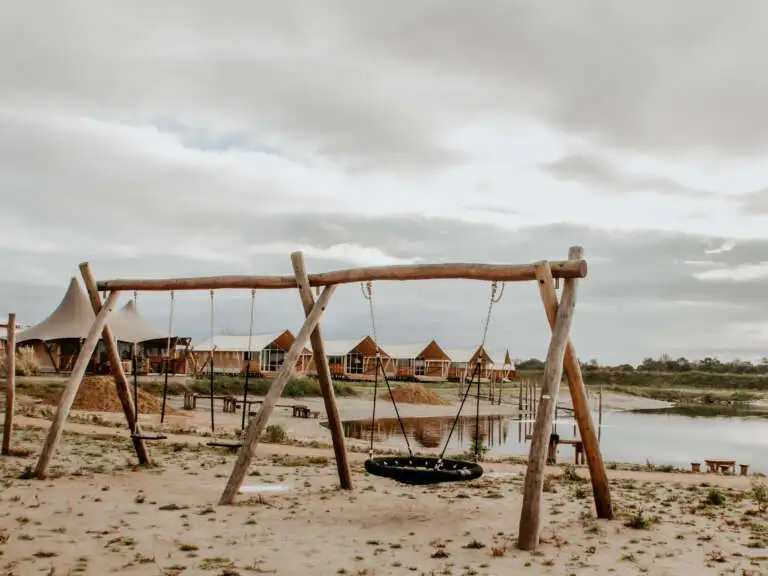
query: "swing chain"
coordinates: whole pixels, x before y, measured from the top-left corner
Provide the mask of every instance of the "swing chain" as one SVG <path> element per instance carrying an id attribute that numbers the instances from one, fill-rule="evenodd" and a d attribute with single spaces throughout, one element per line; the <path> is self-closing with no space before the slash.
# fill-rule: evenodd
<path id="1" fill-rule="evenodd" d="M 481 349 L 485 346 L 487 335 L 492 313 L 493 305 L 500 302 L 504 292 L 505 283 L 501 282 L 501 289 L 499 290 L 498 281 L 493 281 L 491 285 L 491 293 L 486 317 L 483 329 L 481 344 Z M 480 358 L 478 356 L 478 363 L 480 362 Z"/>

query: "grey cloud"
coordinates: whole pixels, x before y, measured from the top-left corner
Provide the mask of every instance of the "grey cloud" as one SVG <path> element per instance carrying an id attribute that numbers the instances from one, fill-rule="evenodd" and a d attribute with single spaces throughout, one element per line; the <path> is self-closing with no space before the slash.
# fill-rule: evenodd
<path id="1" fill-rule="evenodd" d="M 768 119 L 763 103 L 768 95 L 768 84 L 754 71 L 766 68 L 768 56 L 762 24 L 768 15 L 768 5 L 755 0 L 744 2 L 734 8 L 715 1 L 683 1 L 672 4 L 655 1 L 616 6 L 595 0 L 570 3 L 553 11 L 548 4 L 501 0 L 483 3 L 483 11 L 466 2 L 437 0 L 406 9 L 397 2 L 371 7 L 358 4 L 345 11 L 349 28 L 356 31 L 356 40 L 376 47 L 378 54 L 397 54 L 403 63 L 420 63 L 426 68 L 466 81 L 466 100 L 481 99 L 496 110 L 526 111 L 568 131 L 610 146 L 663 152 L 675 149 L 709 147 L 727 152 L 764 151 L 768 140 L 762 127 Z"/>
<path id="2" fill-rule="evenodd" d="M 142 7 L 86 2 L 48 7 L 44 19 L 30 2 L 6 5 L 0 18 L 0 73 L 3 78 L 2 106 L 66 111 L 90 116 L 152 122 L 160 118 L 215 131 L 217 138 L 246 133 L 254 147 L 279 147 L 278 133 L 303 141 L 302 148 L 356 170 L 389 167 L 416 170 L 454 165 L 465 159 L 446 140 L 445 127 L 457 122 L 533 116 L 569 133 L 593 139 L 600 144 L 661 153 L 677 149 L 711 147 L 730 153 L 757 152 L 766 147 L 768 83 L 753 71 L 767 68 L 768 52 L 762 25 L 768 15 L 768 5 L 753 0 L 734 7 L 713 1 L 643 2 L 615 8 L 595 0 L 572 3 L 553 11 L 546 5 L 518 1 L 490 0 L 479 11 L 471 3 L 448 0 L 373 5 L 330 0 L 311 3 L 233 2 L 225 12 L 204 1 L 174 1 Z"/>
<path id="3" fill-rule="evenodd" d="M 768 321 L 758 283 L 703 282 L 692 277 L 701 267 L 681 263 L 702 255 L 705 249 L 721 244 L 722 239 L 649 232 L 615 233 L 569 225 L 540 226 L 517 231 L 444 219 L 382 217 L 363 219 L 342 215 L 330 216 L 322 223 L 310 216 L 272 216 L 239 228 L 238 237 L 243 245 L 279 240 L 324 247 L 348 241 L 403 257 L 419 256 L 428 261 L 534 262 L 543 258 L 563 259 L 570 244 L 584 245 L 588 262 L 592 254 L 588 278 L 580 284 L 573 338 L 580 356 L 608 362 L 639 361 L 642 357 L 679 349 L 688 356 L 700 356 L 711 343 L 693 343 L 690 335 L 715 332 L 737 321 Z M 471 346 L 479 340 L 489 294 L 488 283 L 465 281 L 436 281 L 432 282 L 378 283 L 374 286 L 378 328 L 382 341 L 437 338 L 449 346 Z M 251 256 L 236 271 L 232 264 L 159 254 L 132 258 L 71 253 L 35 256 L 34 266 L 45 268 L 55 282 L 35 288 L 40 299 L 29 302 L 22 284 L 0 283 L 0 300 L 5 308 L 24 311 L 22 321 L 37 321 L 47 314 L 65 289 L 68 276 L 77 275 L 77 263 L 89 259 L 98 278 L 186 276 L 236 273 L 291 274 L 289 254 Z M 489 345 L 509 345 L 517 357 L 544 356 L 549 335 L 535 285 L 509 284 L 492 320 Z M 343 338 L 369 331 L 368 310 L 357 285 L 341 286 L 323 321 L 328 338 Z M 262 291 L 257 294 L 257 330 L 298 329 L 303 315 L 294 291 Z M 207 336 L 209 305 L 207 293 L 178 293 L 177 298 L 177 329 L 200 339 Z M 242 332 L 247 329 L 248 295 L 242 291 L 221 291 L 216 298 L 216 327 Z M 768 241 L 755 241 L 707 258 L 724 266 L 745 263 L 768 248 Z M 140 293 L 140 305 L 162 331 L 167 320 L 168 294 Z M 306 257 L 310 272 L 350 267 L 349 262 Z M 24 250 L 1 253 L 0 263 L 6 269 L 22 269 Z M 753 356 L 755 344 L 742 343 L 737 356 Z"/>
<path id="4" fill-rule="evenodd" d="M 561 180 L 572 181 L 582 184 L 595 186 L 597 191 L 610 192 L 657 192 L 662 194 L 688 196 L 700 198 L 714 195 L 713 192 L 687 186 L 669 178 L 630 173 L 615 166 L 608 160 L 594 155 L 582 153 L 576 153 L 567 155 L 553 162 L 540 164 L 540 168 L 545 172 Z"/>
<path id="5" fill-rule="evenodd" d="M 765 189 L 758 190 L 742 195 L 738 197 L 739 202 L 739 206 L 742 212 L 747 215 L 763 215 L 768 214 L 768 188 L 763 188 Z"/>

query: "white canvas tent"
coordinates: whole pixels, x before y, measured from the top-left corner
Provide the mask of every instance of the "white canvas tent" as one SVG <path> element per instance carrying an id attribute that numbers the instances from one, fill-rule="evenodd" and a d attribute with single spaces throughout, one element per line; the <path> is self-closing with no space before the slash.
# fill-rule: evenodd
<path id="1" fill-rule="evenodd" d="M 80 344 L 87 336 L 95 317 L 89 298 L 77 279 L 72 277 L 64 297 L 50 315 L 40 322 L 17 333 L 17 341 L 19 345 L 33 346 L 43 369 L 68 370 L 72 362 L 79 352 Z M 152 340 L 164 339 L 168 336 L 157 330 L 137 312 L 134 301 L 130 300 L 123 308 L 113 315 L 110 324 L 115 338 L 119 343 L 138 344 Z"/>

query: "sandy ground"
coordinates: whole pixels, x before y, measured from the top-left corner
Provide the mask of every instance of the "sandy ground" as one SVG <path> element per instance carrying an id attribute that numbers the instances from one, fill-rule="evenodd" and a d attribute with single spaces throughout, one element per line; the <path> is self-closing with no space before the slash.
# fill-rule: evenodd
<path id="1" fill-rule="evenodd" d="M 525 466 L 506 463 L 484 463 L 486 474 L 477 482 L 411 488 L 363 472 L 364 453 L 352 452 L 354 491 L 338 490 L 332 453 L 328 448 L 261 443 L 237 506 L 221 508 L 216 505 L 233 463 L 235 454 L 208 448 L 201 436 L 176 433 L 150 447 L 156 467 L 137 469 L 126 429 L 81 423 L 83 414 L 67 425 L 49 480 L 23 480 L 25 468 L 34 464 L 49 421 L 20 415 L 14 445 L 34 450 L 30 457 L 0 457 L 0 575 L 139 574 L 165 575 L 328 574 L 540 574 L 768 574 L 768 513 L 759 513 L 750 493 L 750 478 L 708 474 L 610 471 L 616 519 L 595 520 L 586 469 L 578 468 L 576 478 L 559 467 L 549 468 L 543 505 L 542 542 L 535 554 L 515 549 Z M 292 418 L 289 409 L 278 409 L 270 423 L 280 423 L 294 439 L 327 441 L 330 436 L 319 420 Z M 180 430 L 207 429 L 209 416 L 202 407 L 194 414 L 180 413 L 168 423 Z M 369 399 L 342 399 L 340 406 L 344 419 L 370 417 Z M 453 414 L 455 407 L 402 406 L 403 416 Z M 239 426 L 240 415 L 223 414 L 217 404 L 216 422 L 231 430 Z M 302 403 L 322 412 L 322 399 L 285 400 L 284 404 Z M 711 488 L 724 498 L 723 504 L 706 503 Z M 384 417 L 393 408 L 382 402 L 378 413 Z M 624 525 L 642 510 L 642 516 L 634 527 Z M 157 416 L 144 416 L 147 425 L 157 421 Z"/>

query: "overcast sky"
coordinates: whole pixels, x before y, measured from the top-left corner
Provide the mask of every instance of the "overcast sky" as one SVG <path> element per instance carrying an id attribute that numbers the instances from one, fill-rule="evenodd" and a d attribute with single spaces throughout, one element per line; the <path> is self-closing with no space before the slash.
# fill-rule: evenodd
<path id="1" fill-rule="evenodd" d="M 7 2 L 0 7 L 0 266 L 0 313 L 15 311 L 22 323 L 38 323 L 56 306 L 81 261 L 90 261 L 97 277 L 152 277 L 237 273 L 291 273 L 289 252 L 303 249 L 310 271 L 394 263 L 463 261 L 520 263 L 565 258 L 570 245 L 583 245 L 590 272 L 579 288 L 572 340 L 582 360 L 635 363 L 658 354 L 753 359 L 765 355 L 768 338 L 768 105 L 768 4 L 762 1 L 576 2 L 459 1 L 371 2 L 333 0 L 217 3 L 192 0 L 114 3 L 95 0 L 57 3 Z M 489 294 L 486 283 L 455 281 L 378 284 L 374 290 L 380 340 L 402 343 L 433 338 L 447 347 L 478 345 Z M 508 346 L 515 357 L 545 356 L 549 334 L 535 284 L 509 285 L 491 320 L 489 346 Z M 356 284 L 338 289 L 323 322 L 326 338 L 348 338 L 369 333 L 366 304 Z M 298 330 L 303 313 L 295 291 L 258 293 L 256 331 Z M 176 331 L 205 339 L 209 323 L 206 293 L 178 293 Z M 248 292 L 221 292 L 216 301 L 216 331 L 242 332 L 248 328 Z M 139 294 L 139 309 L 164 330 L 167 323 L 168 294 Z"/>

